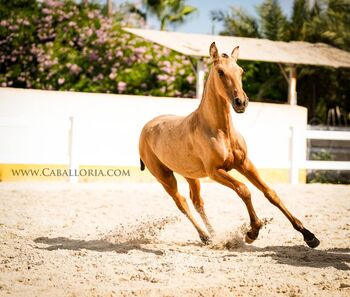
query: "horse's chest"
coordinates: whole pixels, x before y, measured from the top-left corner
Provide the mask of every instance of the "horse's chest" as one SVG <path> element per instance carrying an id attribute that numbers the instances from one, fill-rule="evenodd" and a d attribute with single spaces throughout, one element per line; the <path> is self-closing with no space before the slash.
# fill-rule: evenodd
<path id="1" fill-rule="evenodd" d="M 228 149 L 228 153 L 226 156 L 223 166 L 224 169 L 228 171 L 243 163 L 246 157 L 246 150 L 236 143 L 237 144 L 230 144 L 230 146 Z"/>
<path id="2" fill-rule="evenodd" d="M 230 153 L 226 158 L 224 161 L 223 165 L 223 169 L 227 171 L 231 171 L 229 170 L 233 169 L 234 165 L 234 157 L 231 151 Z"/>

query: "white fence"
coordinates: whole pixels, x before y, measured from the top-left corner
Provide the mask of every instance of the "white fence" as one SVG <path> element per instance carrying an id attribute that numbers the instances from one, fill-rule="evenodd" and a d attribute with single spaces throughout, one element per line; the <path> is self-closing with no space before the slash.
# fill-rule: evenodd
<path id="1" fill-rule="evenodd" d="M 5 164 L 69 164 L 70 168 L 87 165 L 106 166 L 126 166 L 139 167 L 138 138 L 143 125 L 152 118 L 161 114 L 170 114 L 187 115 L 198 107 L 199 101 L 195 99 L 160 98 L 141 96 L 113 95 L 0 88 L 0 166 Z M 244 114 L 232 114 L 234 126 L 242 133 L 247 143 L 249 156 L 258 168 L 279 174 L 285 174 L 285 181 L 297 183 L 300 169 L 329 169 L 350 170 L 349 162 L 306 161 L 306 139 L 312 138 L 325 139 L 349 140 L 349 132 L 317 131 L 307 131 L 307 109 L 302 107 L 279 104 L 256 103 L 252 102 Z"/>
<path id="2" fill-rule="evenodd" d="M 327 170 L 350 170 L 350 161 L 322 161 L 306 160 L 300 164 L 295 156 L 296 144 L 301 138 L 308 139 L 333 140 L 350 141 L 350 132 L 342 131 L 330 131 L 314 130 L 298 131 L 297 129 L 291 128 L 291 157 L 290 180 L 291 184 L 297 184 L 299 180 L 299 169 Z"/>

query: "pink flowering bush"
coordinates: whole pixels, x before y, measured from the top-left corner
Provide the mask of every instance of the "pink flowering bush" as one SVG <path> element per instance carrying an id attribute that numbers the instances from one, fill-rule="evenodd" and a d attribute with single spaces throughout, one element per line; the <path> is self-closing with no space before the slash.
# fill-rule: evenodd
<path id="1" fill-rule="evenodd" d="M 55 0 L 47 0 L 36 4 L 31 13 L 21 15 L 15 12 L 0 21 L 0 87 L 14 87 L 95 92 L 139 94 L 162 96 L 175 96 L 194 97 L 195 78 L 189 58 L 163 47 L 152 44 L 123 31 L 120 26 L 120 22 L 106 18 L 101 12 L 100 7 L 96 4 L 85 7 L 70 0 L 61 1 Z"/>

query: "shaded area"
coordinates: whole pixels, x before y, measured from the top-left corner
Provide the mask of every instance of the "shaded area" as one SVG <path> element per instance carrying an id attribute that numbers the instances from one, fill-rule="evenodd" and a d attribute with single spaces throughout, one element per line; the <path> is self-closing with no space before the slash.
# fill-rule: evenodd
<path id="1" fill-rule="evenodd" d="M 164 255 L 163 251 L 157 250 L 148 249 L 141 246 L 141 245 L 149 242 L 145 241 L 139 241 L 141 240 L 118 243 L 112 243 L 108 241 L 104 240 L 85 240 L 71 239 L 63 237 L 47 238 L 49 237 L 39 237 L 34 240 L 35 243 L 41 243 L 46 244 L 50 246 L 44 248 L 36 247 L 39 249 L 44 249 L 50 251 L 61 249 L 70 250 L 78 250 L 85 249 L 100 252 L 108 252 L 127 253 L 132 250 L 138 250 L 142 252 L 148 253 L 152 253 L 156 255 Z"/>
<path id="2" fill-rule="evenodd" d="M 350 270 L 350 266 L 346 263 L 350 263 L 350 248 L 335 248 L 323 250 L 312 249 L 302 245 L 290 246 L 269 246 L 262 248 L 245 245 L 245 247 L 234 252 L 259 253 L 258 257 L 269 257 L 276 261 L 279 264 L 285 264 L 293 266 L 302 267 L 322 268 L 333 267 L 338 270 Z M 226 256 L 237 256 L 235 254 Z"/>

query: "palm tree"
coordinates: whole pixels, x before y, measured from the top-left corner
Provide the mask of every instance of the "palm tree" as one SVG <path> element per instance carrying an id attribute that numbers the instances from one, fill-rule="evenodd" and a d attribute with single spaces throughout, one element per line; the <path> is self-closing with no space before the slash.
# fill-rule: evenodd
<path id="1" fill-rule="evenodd" d="M 260 29 L 264 37 L 271 40 L 286 40 L 287 36 L 286 32 L 288 26 L 287 19 L 282 12 L 282 10 L 277 0 L 265 0 L 258 8 L 258 12 L 260 16 Z"/>
<path id="2" fill-rule="evenodd" d="M 197 11 L 197 8 L 185 4 L 186 0 L 143 0 L 143 3 L 147 11 L 151 14 L 156 16 L 160 22 L 160 30 L 166 30 L 168 25 L 175 25 L 184 23 L 188 17 L 190 15 Z"/>
<path id="3" fill-rule="evenodd" d="M 228 13 L 218 10 L 211 11 L 211 17 L 212 21 L 218 21 L 224 23 L 224 31 L 221 32 L 222 35 L 240 36 L 256 38 L 260 38 L 262 37 L 259 30 L 259 25 L 257 20 L 253 17 L 246 13 L 246 11 L 238 7 L 232 7 L 230 12 Z"/>

